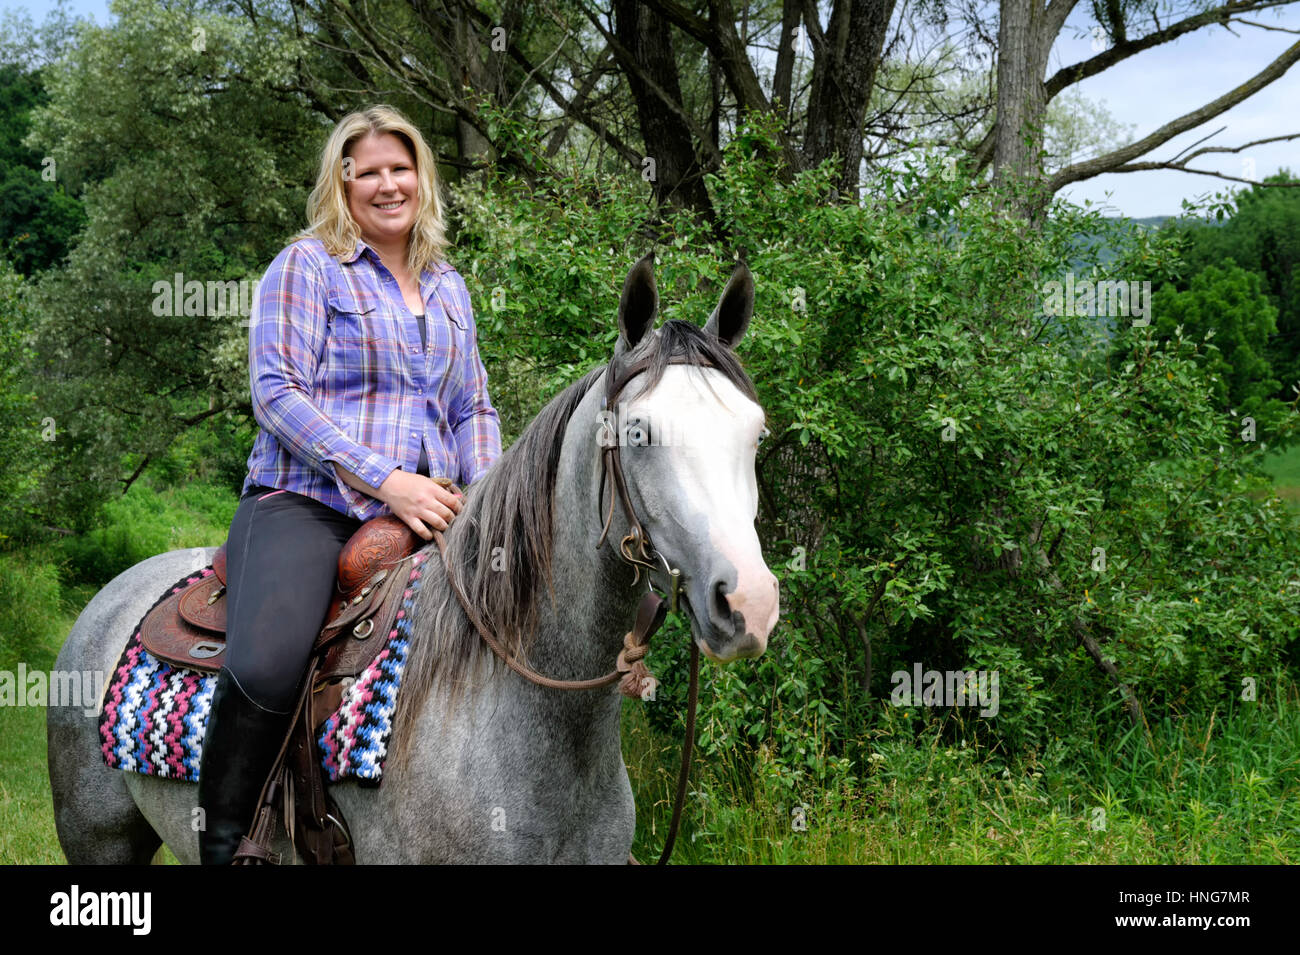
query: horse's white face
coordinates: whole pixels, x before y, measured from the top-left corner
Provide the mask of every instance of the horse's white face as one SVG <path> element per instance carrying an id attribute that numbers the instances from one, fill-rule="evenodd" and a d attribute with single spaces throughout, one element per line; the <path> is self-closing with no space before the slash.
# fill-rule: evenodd
<path id="1" fill-rule="evenodd" d="M 761 655 L 779 615 L 779 584 L 765 563 L 754 524 L 758 508 L 755 453 L 765 428 L 765 413 L 718 370 L 672 364 L 649 395 L 634 394 L 622 411 L 629 421 L 639 420 L 643 426 L 620 452 L 637 511 L 657 551 L 686 577 L 683 588 L 697 644 L 707 657 L 722 662 Z"/>

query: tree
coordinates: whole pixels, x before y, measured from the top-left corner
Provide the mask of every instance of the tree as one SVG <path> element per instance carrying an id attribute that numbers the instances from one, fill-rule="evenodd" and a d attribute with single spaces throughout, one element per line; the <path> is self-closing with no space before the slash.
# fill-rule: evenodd
<path id="1" fill-rule="evenodd" d="M 1161 287 L 1154 296 L 1153 309 L 1157 338 L 1172 341 L 1179 326 L 1191 340 L 1209 342 L 1199 359 L 1210 373 L 1216 407 L 1248 414 L 1257 410 L 1260 402 L 1278 392 L 1281 386 L 1272 376 L 1272 369 L 1266 354 L 1267 341 L 1276 331 L 1277 311 L 1264 295 L 1260 276 L 1230 263 L 1224 267 L 1208 266 L 1193 276 L 1187 289 L 1180 291 L 1168 284 Z"/>
<path id="2" fill-rule="evenodd" d="M 1241 19 L 1246 15 L 1287 5 L 1287 0 L 1234 0 L 1206 8 L 1196 3 L 1174 13 L 1175 20 L 1162 27 L 1156 6 L 1145 0 L 1112 0 L 1092 6 L 1098 22 L 1093 36 L 1110 44 L 1090 57 L 1046 75 L 1048 54 L 1077 4 L 1077 0 L 1000 0 L 998 26 L 998 116 L 975 155 L 977 170 L 991 163 L 999 177 L 1039 188 L 1038 209 L 1049 195 L 1072 183 L 1107 173 L 1122 173 L 1164 168 L 1198 172 L 1187 164 L 1199 156 L 1216 152 L 1237 152 L 1254 144 L 1299 138 L 1300 133 L 1290 133 L 1232 147 L 1205 147 L 1162 161 L 1140 159 L 1182 133 L 1197 128 L 1281 78 L 1300 58 L 1300 42 L 1294 44 L 1246 82 L 1193 110 L 1172 119 L 1139 140 L 1047 174 L 1041 164 L 1042 125 L 1047 104 L 1063 91 L 1140 53 L 1211 25 L 1241 24 L 1253 28 L 1260 25 Z M 1154 29 L 1139 34 L 1137 28 L 1149 18 Z"/>
<path id="3" fill-rule="evenodd" d="M 246 325 L 252 285 L 289 236 L 298 230 L 328 124 L 292 86 L 305 53 L 270 20 L 254 25 L 241 18 L 157 6 L 148 0 L 116 0 L 116 21 L 107 28 L 81 23 L 68 56 L 42 70 L 51 101 L 34 112 L 28 146 L 56 159 L 59 184 L 81 195 L 90 219 L 65 268 L 44 273 L 32 292 L 33 345 L 38 378 L 38 417 L 53 419 L 60 462 L 44 489 L 47 521 L 70 525 L 86 519 L 105 495 L 128 487 L 181 433 L 205 422 L 232 430 L 249 414 Z M 219 444 L 232 459 L 244 458 L 248 449 L 231 440 Z"/>
<path id="4" fill-rule="evenodd" d="M 33 385 L 29 375 L 30 359 L 27 335 L 30 322 L 29 309 L 25 300 L 23 278 L 0 256 L 0 462 L 0 493 L 7 504 L 0 516 L 0 540 L 24 535 L 30 528 L 32 518 L 29 508 L 51 465 L 50 445 L 43 439 L 49 435 L 48 422 L 40 421 Z"/>
<path id="5" fill-rule="evenodd" d="M 1176 220 L 1167 227 L 1186 236 L 1188 276 L 1178 286 L 1184 290 L 1199 271 L 1210 266 L 1234 263 L 1262 278 L 1262 287 L 1277 315 L 1277 334 L 1270 340 L 1267 352 L 1275 374 L 1283 382 L 1279 397 L 1290 398 L 1290 386 L 1300 383 L 1300 190 L 1255 186 L 1235 193 L 1228 202 L 1225 219 L 1214 224 L 1196 220 Z M 1285 170 L 1265 181 L 1269 184 L 1300 183 L 1295 177 Z"/>
<path id="6" fill-rule="evenodd" d="M 21 144 L 29 129 L 31 111 L 48 100 L 38 71 L 27 71 L 15 63 L 0 63 L 0 250 L 6 249 L 17 271 L 27 277 L 61 261 L 85 219 L 81 204 L 57 182 L 54 161 Z"/>
<path id="7" fill-rule="evenodd" d="M 700 742 L 704 750 L 764 746 L 790 786 L 821 783 L 841 757 L 862 766 L 870 737 L 854 720 L 889 696 L 889 674 L 921 662 L 927 670 L 999 670 L 1003 705 L 995 719 L 949 727 L 1009 752 L 1095 745 L 1095 728 L 1073 738 L 1071 728 L 1127 718 L 1136 727 L 1241 693 L 1241 677 L 1275 662 L 1297 639 L 1293 521 L 1279 501 L 1261 503 L 1242 493 L 1264 452 L 1213 398 L 1203 336 L 1125 323 L 1122 361 L 1092 342 L 1095 320 L 1075 313 L 1044 323 L 1031 276 L 1069 262 L 1104 279 L 1170 272 L 1176 261 L 1159 232 L 1121 229 L 1098 215 L 1065 208 L 1032 231 L 1000 213 L 995 194 L 971 194 L 939 165 L 900 172 L 865 206 L 823 202 L 835 169 L 830 165 L 786 179 L 771 164 L 781 156 L 775 134 L 747 126 L 727 145 L 721 173 L 709 183 L 715 210 L 746 248 L 756 282 L 755 327 L 738 352 L 757 387 L 772 434 L 756 452 L 760 535 L 770 568 L 781 578 L 780 636 L 753 668 L 715 670 Z M 527 397 L 535 405 L 609 354 L 609 317 L 640 230 L 658 214 L 626 180 L 591 170 L 556 182 L 501 179 L 490 175 L 454 189 L 456 208 L 466 210 L 457 253 L 477 284 L 517 291 L 481 319 L 487 340 L 508 336 L 559 367 L 555 382 Z M 708 227 L 685 210 L 674 210 L 660 227 L 675 238 L 658 249 L 656 272 L 663 318 L 702 323 L 730 266 Z M 685 693 L 686 626 L 673 619 L 653 650 L 664 702 L 649 718 L 669 730 Z M 1298 427 L 1293 409 L 1265 405 L 1255 418 L 1269 445 Z M 811 724 L 827 746 L 807 747 Z"/>
<path id="8" fill-rule="evenodd" d="M 1001 0 L 995 7 L 975 0 L 952 5 L 928 3 L 896 10 L 895 0 L 831 0 L 828 13 L 811 0 L 735 4 L 727 0 L 688 5 L 672 0 L 614 1 L 607 13 L 585 0 L 549 4 L 543 17 L 527 17 L 525 4 L 507 2 L 499 13 L 467 0 L 436 5 L 393 0 L 367 5 L 373 16 L 362 18 L 349 4 L 312 0 L 292 0 L 301 37 L 332 52 L 357 85 L 394 87 L 476 133 L 451 161 L 470 169 L 497 144 L 488 103 L 510 108 L 555 135 L 543 154 L 505 157 L 532 177 L 544 172 L 562 137 L 580 130 L 638 174 L 653 160 L 652 186 L 660 204 L 687 205 L 709 218 L 709 199 L 698 180 L 717 169 L 725 139 L 747 113 L 778 117 L 776 147 L 783 158 L 779 175 L 792 175 L 836 156 L 832 195 L 857 197 L 862 163 L 897 156 L 925 138 L 919 129 L 949 130 L 948 147 L 967 160 L 971 169 L 1037 188 L 1036 208 L 1067 184 L 1105 173 L 1160 168 L 1196 169 L 1187 163 L 1202 155 L 1246 147 L 1206 147 L 1166 161 L 1142 159 L 1175 136 L 1200 126 L 1284 75 L 1300 56 L 1297 43 L 1249 81 L 1135 141 L 1049 169 L 1042 159 L 1051 103 L 1082 81 L 1157 46 L 1213 25 L 1261 26 L 1242 18 L 1288 4 L 1294 0 L 1234 0 L 1207 8 L 1202 2 L 1163 11 L 1147 0 L 1119 0 L 1091 5 L 1096 54 L 1047 75 L 1048 55 L 1078 0 Z M 942 77 L 983 82 L 983 94 L 942 95 Z M 967 33 L 955 44 L 946 31 L 957 20 Z M 776 52 L 770 73 L 759 64 Z"/>

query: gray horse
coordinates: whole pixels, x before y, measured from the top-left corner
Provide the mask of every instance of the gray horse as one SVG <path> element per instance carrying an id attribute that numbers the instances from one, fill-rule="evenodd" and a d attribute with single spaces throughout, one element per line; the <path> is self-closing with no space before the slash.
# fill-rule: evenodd
<path id="1" fill-rule="evenodd" d="M 411 645 L 381 787 L 336 783 L 330 789 L 348 819 L 358 863 L 498 862 L 625 863 L 634 840 L 635 810 L 619 737 L 620 696 L 616 688 L 567 692 L 538 687 L 506 669 L 483 644 L 447 583 L 439 553 L 432 544 L 413 612 Z M 704 329 L 672 320 L 653 330 L 658 305 L 651 253 L 631 267 L 621 296 L 614 370 L 650 354 L 654 363 L 626 386 L 614 426 L 636 418 L 652 432 L 620 448 L 631 503 L 659 553 L 685 576 L 682 596 L 695 641 L 706 657 L 721 662 L 761 655 L 778 616 L 778 581 L 765 565 L 754 525 L 758 500 L 753 461 L 766 423 L 751 383 L 733 353 L 753 314 L 753 283 L 744 264 L 737 267 Z M 599 366 L 555 397 L 484 477 L 469 489 L 463 510 L 446 535 L 449 562 L 480 617 L 515 656 L 546 676 L 570 681 L 609 673 L 647 585 L 616 552 L 628 523 L 616 506 L 605 545 L 597 547 L 608 511 L 609 487 L 601 499 L 601 443 L 609 434 L 610 418 L 600 410 L 606 366 Z M 198 861 L 197 785 L 108 768 L 100 757 L 97 719 L 74 707 L 50 707 L 48 720 L 49 768 L 59 841 L 71 863 L 147 863 L 163 841 L 186 864 Z M 168 585 L 212 562 L 213 547 L 163 553 L 124 571 L 98 593 L 80 615 L 58 657 L 58 669 L 111 673 L 131 628 Z M 282 830 L 275 850 L 295 858 Z M 667 364 L 672 356 L 687 357 L 692 364 Z"/>

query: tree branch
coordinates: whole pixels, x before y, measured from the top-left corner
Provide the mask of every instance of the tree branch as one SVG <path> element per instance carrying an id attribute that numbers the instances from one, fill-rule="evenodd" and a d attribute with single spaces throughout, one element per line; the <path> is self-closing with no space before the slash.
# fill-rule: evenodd
<path id="1" fill-rule="evenodd" d="M 646 86 L 690 132 L 698 144 L 706 150 L 716 165 L 720 166 L 724 160 L 711 135 L 696 122 L 678 101 L 668 95 L 640 65 L 633 56 L 599 21 L 596 15 L 589 10 L 585 3 L 578 6 L 600 33 L 624 70 L 635 74 Z"/>
<path id="2" fill-rule="evenodd" d="M 1253 27 L 1269 31 L 1284 32 L 1294 34 L 1300 34 L 1300 30 L 1274 26 L 1238 18 L 1233 18 L 1232 22 L 1234 22 Z"/>
<path id="3" fill-rule="evenodd" d="M 1278 79 L 1300 58 L 1300 41 L 1289 48 L 1268 66 L 1245 83 L 1199 108 L 1173 120 L 1142 139 L 1097 158 L 1063 168 L 1050 178 L 1049 192 L 1057 192 L 1066 185 L 1116 169 L 1147 153 L 1185 131 L 1195 128 L 1248 98 Z"/>
<path id="4" fill-rule="evenodd" d="M 640 153 L 632 148 L 576 102 L 569 101 L 550 80 L 540 74 L 514 42 L 507 42 L 507 53 L 514 60 L 541 86 L 566 115 L 577 119 L 633 167 L 638 167 L 641 160 Z M 490 31 L 494 24 L 491 18 L 471 4 L 465 8 L 470 17 L 476 20 L 481 28 Z"/>
<path id="5" fill-rule="evenodd" d="M 1058 70 L 1046 83 L 1046 95 L 1048 102 L 1066 88 L 1098 73 L 1140 52 L 1168 42 L 1202 27 L 1216 23 L 1226 23 L 1232 15 L 1290 4 L 1294 0 L 1242 0 L 1242 2 L 1230 2 L 1187 18 L 1160 30 L 1137 39 L 1119 43 L 1089 59 Z"/>

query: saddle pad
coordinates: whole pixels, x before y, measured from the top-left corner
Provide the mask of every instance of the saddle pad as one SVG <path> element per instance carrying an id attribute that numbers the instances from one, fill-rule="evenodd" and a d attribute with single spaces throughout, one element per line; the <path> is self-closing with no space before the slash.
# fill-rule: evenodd
<path id="1" fill-rule="evenodd" d="M 198 781 L 202 749 L 216 676 L 165 663 L 144 649 L 137 623 L 107 684 L 99 721 L 101 752 L 108 767 L 191 782 Z M 426 554 L 416 556 L 394 627 L 383 650 L 343 696 L 339 707 L 317 730 L 323 767 L 329 782 L 352 778 L 379 784 L 408 645 L 411 610 Z M 210 565 L 178 581 L 158 598 L 153 607 L 195 582 L 215 574 Z"/>

